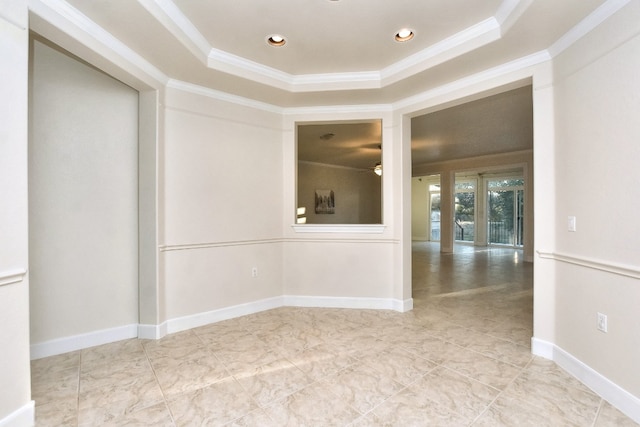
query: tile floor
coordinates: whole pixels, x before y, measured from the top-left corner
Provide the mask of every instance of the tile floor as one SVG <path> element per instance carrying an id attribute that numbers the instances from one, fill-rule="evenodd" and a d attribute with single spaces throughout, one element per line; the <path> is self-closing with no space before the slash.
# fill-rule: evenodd
<path id="1" fill-rule="evenodd" d="M 456 255 L 441 255 L 434 244 L 414 243 L 414 310 L 407 313 L 373 310 L 281 308 L 173 334 L 158 341 L 128 340 L 39 360 L 32 362 L 33 397 L 36 402 L 36 426 L 202 426 L 479 426 L 618 426 L 637 425 L 551 362 L 530 355 L 530 338 L 532 334 L 532 264 L 523 263 L 521 252 L 508 249 L 478 250 L 464 246 L 456 247 Z"/>

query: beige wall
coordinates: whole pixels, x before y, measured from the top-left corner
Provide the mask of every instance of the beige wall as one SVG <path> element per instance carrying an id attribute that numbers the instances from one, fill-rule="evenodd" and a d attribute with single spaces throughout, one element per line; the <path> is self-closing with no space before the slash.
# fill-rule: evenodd
<path id="1" fill-rule="evenodd" d="M 370 170 L 366 171 L 304 162 L 298 162 L 298 195 L 297 200 L 298 207 L 305 207 L 307 223 L 320 224 L 378 224 L 382 223 L 381 188 L 381 178 Z M 314 197 L 316 189 L 334 190 L 336 198 L 335 214 L 315 214 Z"/>
<path id="2" fill-rule="evenodd" d="M 28 259 L 27 166 L 27 139 L 28 51 L 27 1 L 9 0 L 3 2 L 0 13 L 0 91 L 3 95 L 0 99 L 0 195 L 2 206 L 0 210 L 0 325 L 0 361 L 0 423 L 23 425 L 33 422 L 33 406 L 30 400 L 29 344 Z"/>
<path id="3" fill-rule="evenodd" d="M 29 154 L 29 188 L 31 339 L 31 344 L 138 323 L 138 209 L 137 169 L 138 133 L 138 92 L 92 68 L 35 40 L 32 53 Z"/>
<path id="4" fill-rule="evenodd" d="M 640 356 L 640 315 L 638 310 L 640 299 L 640 245 L 636 242 L 640 232 L 640 199 L 638 195 L 640 147 L 639 141 L 640 131 L 640 78 L 640 2 L 630 4 L 554 60 L 554 83 L 556 122 L 556 178 L 557 204 L 556 217 L 557 243 L 552 252 L 586 263 L 582 266 L 556 261 L 556 344 L 635 396 L 640 396 L 640 376 L 637 369 Z M 605 334 L 596 329 L 596 312 L 608 314 L 609 332 Z M 567 216 L 576 216 L 577 232 L 567 232 Z M 617 267 L 626 267 L 636 271 L 629 277 L 615 273 Z M 607 272 L 592 268 L 603 267 Z"/>
<path id="5" fill-rule="evenodd" d="M 282 172 L 283 165 L 281 116 L 275 113 L 223 102 L 210 97 L 169 89 L 165 99 L 164 121 L 163 175 L 160 182 L 161 216 L 161 279 L 165 288 L 166 320 L 187 316 L 282 295 L 282 264 L 281 249 L 283 201 Z M 258 268 L 258 277 L 252 277 L 252 267 Z"/>

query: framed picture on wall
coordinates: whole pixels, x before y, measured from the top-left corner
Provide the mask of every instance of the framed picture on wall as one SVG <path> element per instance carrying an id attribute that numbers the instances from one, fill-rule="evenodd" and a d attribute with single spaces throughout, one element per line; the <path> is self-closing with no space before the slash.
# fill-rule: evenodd
<path id="1" fill-rule="evenodd" d="M 335 214 L 335 196 L 333 190 L 315 190 L 315 214 Z"/>

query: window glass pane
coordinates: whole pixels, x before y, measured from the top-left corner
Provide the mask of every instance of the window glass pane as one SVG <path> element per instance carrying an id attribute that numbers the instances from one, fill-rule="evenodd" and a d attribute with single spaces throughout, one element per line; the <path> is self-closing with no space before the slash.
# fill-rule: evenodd
<path id="1" fill-rule="evenodd" d="M 505 191 L 489 191 L 488 196 L 488 236 L 490 244 L 503 244 L 514 245 L 514 190 L 507 190 Z"/>
<path id="2" fill-rule="evenodd" d="M 474 241 L 475 237 L 475 224 L 474 220 L 475 216 L 475 192 L 458 192 L 455 196 L 455 240 L 462 241 Z"/>
<path id="3" fill-rule="evenodd" d="M 510 187 L 520 187 L 524 185 L 524 180 L 522 179 L 505 179 L 501 180 L 492 180 L 488 182 L 488 185 L 490 189 Z"/>
<path id="4" fill-rule="evenodd" d="M 455 189 L 458 190 L 471 190 L 475 189 L 475 182 L 473 181 L 456 181 L 455 185 Z"/>

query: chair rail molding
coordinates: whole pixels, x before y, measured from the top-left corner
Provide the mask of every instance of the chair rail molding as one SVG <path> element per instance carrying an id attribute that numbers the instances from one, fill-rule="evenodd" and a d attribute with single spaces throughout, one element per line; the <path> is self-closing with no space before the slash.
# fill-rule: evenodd
<path id="1" fill-rule="evenodd" d="M 549 259 L 597 270 L 619 275 L 636 279 L 640 279 L 640 268 L 628 265 L 618 264 L 603 260 L 592 259 L 583 257 L 554 252 L 536 251 L 541 259 Z"/>
<path id="2" fill-rule="evenodd" d="M 18 268 L 4 271 L 0 271 L 0 286 L 18 283 L 24 280 L 27 270 L 23 268 Z"/>

